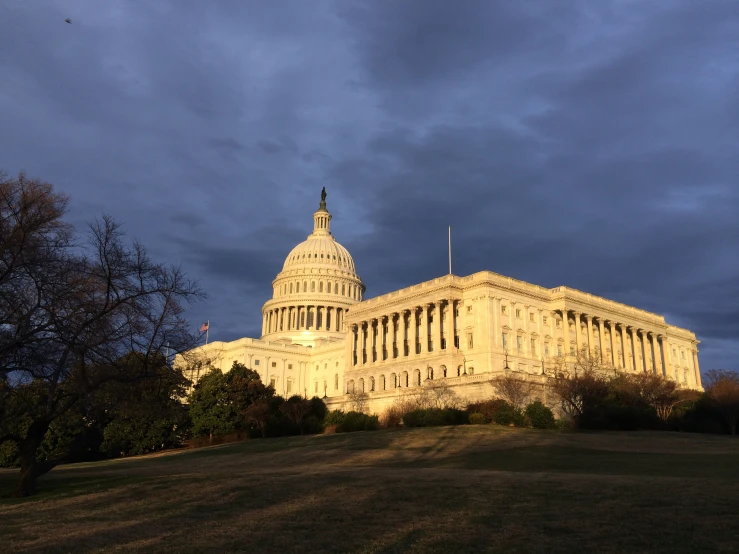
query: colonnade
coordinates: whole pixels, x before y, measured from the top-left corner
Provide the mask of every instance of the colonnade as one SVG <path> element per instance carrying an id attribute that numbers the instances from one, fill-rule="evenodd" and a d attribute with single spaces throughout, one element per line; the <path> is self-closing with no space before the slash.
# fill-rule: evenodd
<path id="1" fill-rule="evenodd" d="M 669 369 L 672 362 L 670 342 L 665 334 L 623 323 L 610 319 L 569 309 L 561 309 L 561 313 L 563 318 L 566 342 L 569 347 L 569 322 L 572 315 L 575 325 L 575 335 L 578 352 L 586 350 L 593 354 L 598 350 L 604 361 L 618 367 L 635 371 L 652 372 L 671 377 L 675 377 Z M 697 356 L 694 351 L 691 361 L 692 369 L 698 373 Z M 606 339 L 605 328 L 609 330 L 609 340 Z M 583 319 L 585 323 L 585 331 L 581 330 Z M 598 329 L 597 339 L 594 332 L 596 325 Z M 675 364 L 680 365 L 678 359 Z"/>
<path id="2" fill-rule="evenodd" d="M 457 299 L 441 299 L 420 305 L 399 309 L 388 314 L 374 317 L 352 324 L 351 333 L 351 361 L 353 366 L 360 366 L 390 359 L 402 358 L 437 351 L 443 351 L 459 345 L 455 321 Z"/>
<path id="3" fill-rule="evenodd" d="M 263 314 L 263 322 L 262 335 L 283 331 L 292 331 L 296 330 L 341 332 L 344 328 L 344 320 L 346 309 L 342 307 L 318 305 L 306 305 L 282 307 L 266 310 Z"/>

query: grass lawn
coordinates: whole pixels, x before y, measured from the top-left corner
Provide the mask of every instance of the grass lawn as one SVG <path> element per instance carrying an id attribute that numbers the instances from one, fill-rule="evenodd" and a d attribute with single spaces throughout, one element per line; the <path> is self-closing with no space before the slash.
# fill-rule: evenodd
<path id="1" fill-rule="evenodd" d="M 0 499 L 0 551 L 51 552 L 224 552 L 483 552 L 684 552 L 739 551 L 739 440 L 729 437 L 649 432 L 586 434 L 518 430 L 489 425 L 379 431 L 338 435 L 261 440 L 163 455 L 59 467 L 39 481 L 39 494 L 31 499 Z M 15 472 L 1 470 L 0 490 L 11 489 L 16 477 Z"/>

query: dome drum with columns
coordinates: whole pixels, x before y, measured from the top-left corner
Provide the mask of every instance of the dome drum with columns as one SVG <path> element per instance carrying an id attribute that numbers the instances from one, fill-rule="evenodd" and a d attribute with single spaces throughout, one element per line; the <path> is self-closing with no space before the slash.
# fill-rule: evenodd
<path id="1" fill-rule="evenodd" d="M 286 259 L 282 269 L 273 282 L 273 298 L 264 304 L 262 339 L 314 346 L 318 343 L 344 338 L 344 319 L 350 306 L 363 299 L 365 287 L 357 273 L 354 262 L 347 249 L 337 242 L 330 232 L 331 215 L 326 208 L 326 193 L 323 189 L 319 209 L 313 214 L 314 224 L 313 232 L 290 252 Z"/>

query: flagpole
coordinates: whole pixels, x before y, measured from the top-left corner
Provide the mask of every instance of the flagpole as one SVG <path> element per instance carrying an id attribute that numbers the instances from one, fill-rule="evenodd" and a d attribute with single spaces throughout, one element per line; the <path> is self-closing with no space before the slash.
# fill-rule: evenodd
<path id="1" fill-rule="evenodd" d="M 449 226 L 448 231 L 448 247 L 449 269 L 449 273 L 451 276 L 452 272 L 452 264 L 451 243 L 451 226 Z"/>
<path id="2" fill-rule="evenodd" d="M 206 345 L 208 344 L 209 330 L 209 321 L 208 319 L 206 326 Z"/>

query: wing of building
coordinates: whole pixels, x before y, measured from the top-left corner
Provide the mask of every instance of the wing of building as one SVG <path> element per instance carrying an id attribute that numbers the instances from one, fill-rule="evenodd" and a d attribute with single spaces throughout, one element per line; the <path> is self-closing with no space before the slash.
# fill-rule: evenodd
<path id="1" fill-rule="evenodd" d="M 263 305 L 261 339 L 244 338 L 229 342 L 214 341 L 194 351 L 186 371 L 194 381 L 212 366 L 227 372 L 235 360 L 256 371 L 282 395 L 322 396 L 329 405 L 341 405 L 352 391 L 368 392 L 370 410 L 378 412 L 407 390 L 442 379 L 464 400 L 475 401 L 492 396 L 491 377 L 510 371 L 536 379 L 549 364 L 574 359 L 577 352 L 598 353 L 604 363 L 624 372 L 655 372 L 675 380 L 683 387 L 701 389 L 696 335 L 688 330 L 669 325 L 662 316 L 566 287 L 544 288 L 485 270 L 465 277 L 448 275 L 370 299 L 364 299 L 365 288 L 349 252 L 333 237 L 324 195 L 315 214 L 313 232 L 290 252 L 273 283 L 273 297 Z"/>

